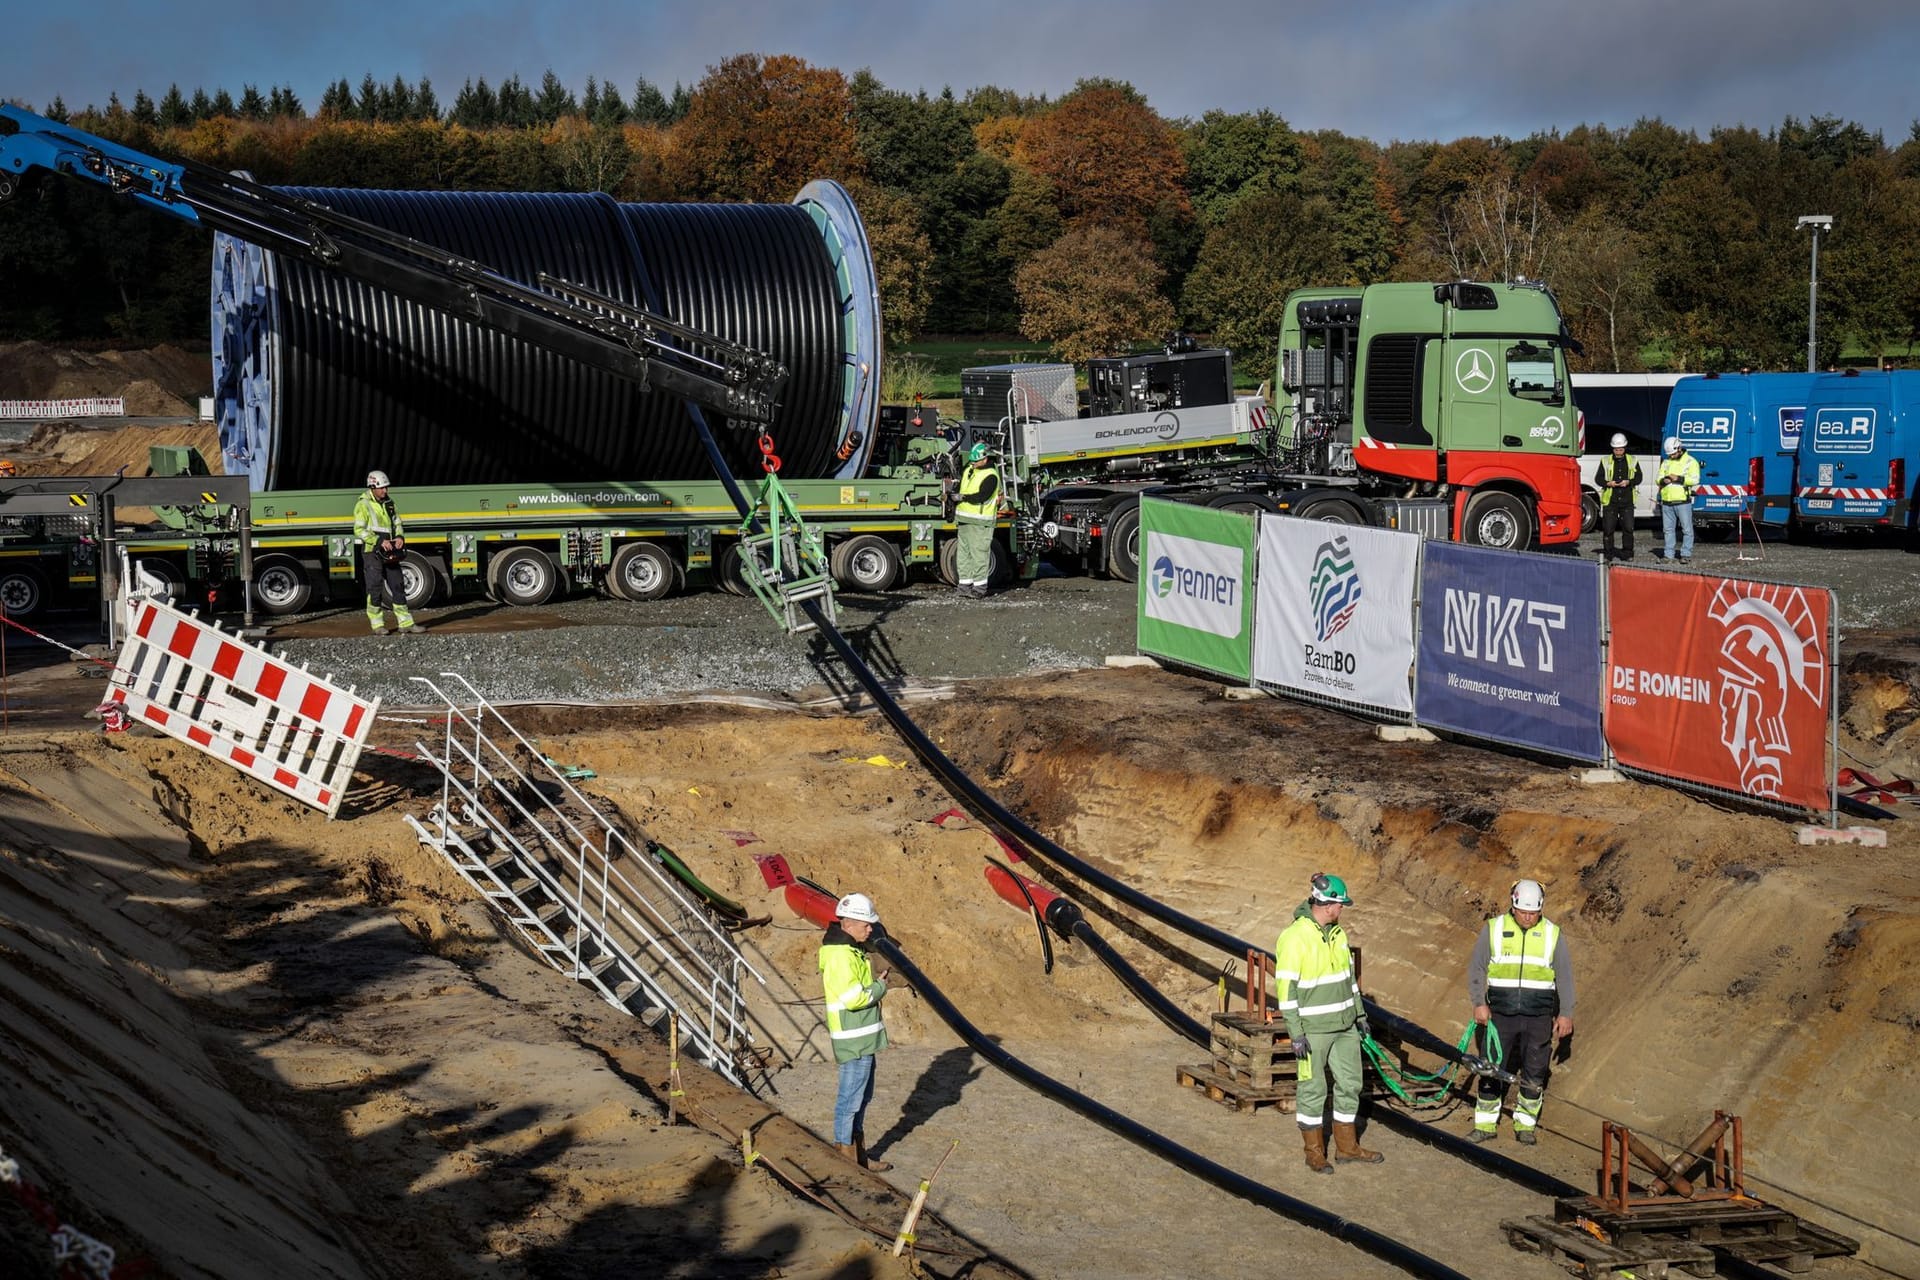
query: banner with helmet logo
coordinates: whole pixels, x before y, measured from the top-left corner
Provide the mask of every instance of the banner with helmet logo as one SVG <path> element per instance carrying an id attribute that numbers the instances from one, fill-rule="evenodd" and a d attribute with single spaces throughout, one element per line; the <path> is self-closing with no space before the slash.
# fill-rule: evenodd
<path id="1" fill-rule="evenodd" d="M 1244 681 L 1251 679 L 1254 520 L 1247 515 L 1148 497 L 1140 503 L 1137 643 L 1141 652 Z"/>
<path id="2" fill-rule="evenodd" d="M 1424 549 L 1421 571 L 1421 617 L 1416 702 L 1419 723 L 1593 762 L 1604 758 L 1601 699 L 1600 566 L 1569 557 L 1529 555 L 1435 541 Z"/>
<path id="3" fill-rule="evenodd" d="M 1261 517 L 1256 573 L 1259 581 L 1253 667 L 1257 682 L 1391 711 L 1412 711 L 1411 671 L 1414 657 L 1413 601 L 1422 537 L 1404 532 L 1271 515 Z"/>
<path id="4" fill-rule="evenodd" d="M 1829 807 L 1832 597 L 1826 589 L 1613 567 L 1608 572 L 1610 647 L 1605 716 L 1606 739 L 1623 765 L 1812 810 Z"/>

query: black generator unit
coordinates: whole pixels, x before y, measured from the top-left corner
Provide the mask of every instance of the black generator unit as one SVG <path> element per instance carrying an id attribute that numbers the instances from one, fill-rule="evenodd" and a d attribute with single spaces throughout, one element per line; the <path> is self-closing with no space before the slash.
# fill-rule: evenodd
<path id="1" fill-rule="evenodd" d="M 1229 350 L 1205 349 L 1190 352 L 1146 354 L 1089 361 L 1089 416 L 1098 417 L 1232 403 L 1233 396 L 1232 359 Z"/>

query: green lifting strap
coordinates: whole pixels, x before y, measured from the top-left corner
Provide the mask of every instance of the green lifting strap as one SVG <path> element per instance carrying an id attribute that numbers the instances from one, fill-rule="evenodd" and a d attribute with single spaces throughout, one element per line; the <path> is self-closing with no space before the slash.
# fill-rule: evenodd
<path id="1" fill-rule="evenodd" d="M 829 563 L 819 533 L 806 525 L 791 497 L 774 472 L 768 471 L 755 496 L 754 509 L 764 528 L 740 540 L 742 571 L 747 585 L 777 623 L 791 635 L 815 629 L 813 621 L 801 606 L 808 601 L 819 601 L 829 622 L 836 620 Z"/>

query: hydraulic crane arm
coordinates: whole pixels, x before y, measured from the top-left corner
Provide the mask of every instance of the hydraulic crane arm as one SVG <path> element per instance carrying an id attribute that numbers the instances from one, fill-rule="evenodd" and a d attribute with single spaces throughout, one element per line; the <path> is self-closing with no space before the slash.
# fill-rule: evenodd
<path id="1" fill-rule="evenodd" d="M 485 265 L 198 162 L 161 160 L 13 106 L 0 104 L 0 204 L 19 193 L 25 182 L 43 173 L 64 174 L 104 186 L 118 195 L 161 212 L 336 271 L 418 303 L 474 322 L 594 367 L 740 420 L 768 422 L 788 370 L 771 357 L 579 286 L 545 277 L 533 286 L 501 275 Z"/>

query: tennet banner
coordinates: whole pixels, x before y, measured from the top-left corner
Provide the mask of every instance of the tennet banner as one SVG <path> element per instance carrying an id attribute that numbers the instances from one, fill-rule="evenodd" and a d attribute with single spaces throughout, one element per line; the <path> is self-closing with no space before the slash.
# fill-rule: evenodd
<path id="1" fill-rule="evenodd" d="M 1254 522 L 1248 515 L 1149 498 L 1141 502 L 1139 597 L 1137 632 L 1139 651 L 1245 681 L 1251 679 L 1251 612 Z"/>
<path id="2" fill-rule="evenodd" d="M 1584 760 L 1603 760 L 1599 607 L 1600 566 L 1570 558 L 1524 555 L 1435 541 L 1425 548 L 1421 571 L 1421 620 L 1415 718 L 1423 724 Z"/>
<path id="3" fill-rule="evenodd" d="M 1695 453 L 1730 452 L 1733 447 L 1737 414 L 1735 408 L 1691 408 L 1679 410 L 1674 433 L 1687 449 Z"/>
<path id="4" fill-rule="evenodd" d="M 1391 710 L 1412 710 L 1409 676 L 1413 659 L 1412 599 L 1422 539 L 1417 534 L 1263 514 L 1260 521 L 1254 662 L 1254 679 L 1263 683 Z"/>
<path id="5" fill-rule="evenodd" d="M 1621 764 L 1813 810 L 1829 805 L 1829 674 L 1832 598 L 1826 589 L 1618 568 L 1607 579 L 1611 637 L 1605 722 L 1607 738 Z"/>

